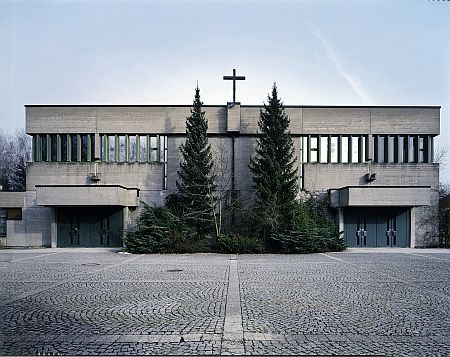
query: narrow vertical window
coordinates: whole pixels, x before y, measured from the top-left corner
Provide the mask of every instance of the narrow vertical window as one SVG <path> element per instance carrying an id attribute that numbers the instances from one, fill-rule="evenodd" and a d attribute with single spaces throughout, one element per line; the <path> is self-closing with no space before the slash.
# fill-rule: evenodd
<path id="1" fill-rule="evenodd" d="M 307 137 L 302 137 L 303 147 L 303 162 L 308 162 L 308 142 Z"/>
<path id="2" fill-rule="evenodd" d="M 404 161 L 405 154 L 404 153 L 405 148 L 404 147 L 404 138 L 403 136 L 399 136 L 398 139 L 398 163 L 403 163 Z"/>
<path id="3" fill-rule="evenodd" d="M 395 141 L 393 136 L 388 136 L 387 139 L 387 145 L 388 149 L 387 156 L 387 162 L 390 163 L 394 163 L 395 149 L 394 141 Z"/>
<path id="4" fill-rule="evenodd" d="M 338 137 L 332 136 L 331 138 L 330 145 L 331 159 L 331 163 L 337 163 L 338 161 Z"/>
<path id="5" fill-rule="evenodd" d="M 327 163 L 328 159 L 328 138 L 327 136 L 324 136 L 320 137 L 320 147 L 321 145 L 320 152 L 320 163 Z"/>
<path id="6" fill-rule="evenodd" d="M 64 134 L 60 136 L 61 138 L 61 162 L 67 162 L 68 159 L 67 154 L 67 135 Z"/>
<path id="7" fill-rule="evenodd" d="M 7 209 L 3 208 L 0 208 L 0 237 L 6 237 L 7 233 Z"/>
<path id="8" fill-rule="evenodd" d="M 77 135 L 70 135 L 71 143 L 71 154 L 70 161 L 74 162 L 78 161 L 77 160 L 78 144 Z"/>
<path id="9" fill-rule="evenodd" d="M 377 156 L 377 162 L 380 163 L 384 163 L 385 161 L 385 137 L 383 136 L 378 136 L 377 141 L 378 139 L 378 143 L 377 145 L 378 149 L 376 154 Z"/>
<path id="10" fill-rule="evenodd" d="M 160 143 L 159 156 L 160 156 L 159 159 L 160 162 L 166 162 L 165 158 L 166 142 L 166 136 L 159 136 Z"/>
<path id="11" fill-rule="evenodd" d="M 91 146 L 91 150 L 90 161 L 93 162 L 94 162 L 96 158 L 95 149 L 95 143 L 96 137 L 95 135 L 91 135 L 91 142 L 90 140 Z"/>
<path id="12" fill-rule="evenodd" d="M 415 158 L 416 148 L 416 142 L 415 137 L 411 136 L 408 136 L 408 161 L 409 163 L 413 163 L 416 162 L 416 156 Z"/>
<path id="13" fill-rule="evenodd" d="M 116 153 L 116 149 L 115 136 L 113 135 L 109 135 L 108 138 L 108 160 L 109 162 L 113 162 L 117 159 L 115 157 Z"/>
<path id="14" fill-rule="evenodd" d="M 139 157 L 139 161 L 142 162 L 146 162 L 147 160 L 147 136 L 145 135 L 141 135 L 139 138 L 140 143 L 139 148 L 140 148 Z"/>
<path id="15" fill-rule="evenodd" d="M 349 138 L 348 136 L 344 136 L 342 137 L 341 152 L 341 162 L 343 163 L 347 163 L 349 162 L 348 157 L 348 148 Z"/>
<path id="16" fill-rule="evenodd" d="M 50 161 L 55 162 L 57 161 L 57 137 L 56 135 L 52 135 L 50 136 L 51 146 Z"/>
<path id="17" fill-rule="evenodd" d="M 425 162 L 425 141 L 423 136 L 419 136 L 418 139 L 419 153 L 418 162 L 421 163 Z"/>
<path id="18" fill-rule="evenodd" d="M 432 136 L 428 136 L 428 149 L 427 147 L 428 153 L 428 161 L 429 163 L 433 163 L 434 161 L 434 139 Z"/>
<path id="19" fill-rule="evenodd" d="M 311 163 L 315 163 L 318 162 L 318 137 L 312 136 L 310 140 L 310 147 L 311 145 L 310 152 L 310 161 Z"/>
<path id="20" fill-rule="evenodd" d="M 87 162 L 88 160 L 89 143 L 88 142 L 88 135 L 84 134 L 82 135 L 81 136 L 81 161 L 83 162 Z"/>
<path id="21" fill-rule="evenodd" d="M 101 161 L 106 162 L 107 160 L 107 145 L 108 147 L 107 140 L 107 136 L 105 135 L 101 135 Z"/>
<path id="22" fill-rule="evenodd" d="M 163 159 L 164 165 L 164 184 L 163 189 L 167 189 L 167 157 L 168 159 L 167 153 L 168 147 L 167 136 L 163 136 L 162 138 L 164 143 Z"/>
<path id="23" fill-rule="evenodd" d="M 45 135 L 41 135 L 40 138 L 40 147 L 41 157 L 41 161 L 46 161 L 48 160 L 47 153 L 47 136 Z"/>
<path id="24" fill-rule="evenodd" d="M 126 140 L 124 135 L 122 135 L 118 137 L 119 139 L 119 147 L 118 160 L 119 162 L 123 162 L 126 161 Z"/>
<path id="25" fill-rule="evenodd" d="M 158 153 L 157 137 L 155 136 L 151 136 L 150 139 L 150 160 L 151 162 L 155 162 L 158 161 L 157 153 Z"/>
<path id="26" fill-rule="evenodd" d="M 129 162 L 135 162 L 137 157 L 137 146 L 136 135 L 131 135 L 133 136 L 129 136 Z"/>
<path id="27" fill-rule="evenodd" d="M 353 138 L 352 136 L 352 163 L 358 163 L 359 159 L 359 138 L 358 136 L 354 136 Z"/>

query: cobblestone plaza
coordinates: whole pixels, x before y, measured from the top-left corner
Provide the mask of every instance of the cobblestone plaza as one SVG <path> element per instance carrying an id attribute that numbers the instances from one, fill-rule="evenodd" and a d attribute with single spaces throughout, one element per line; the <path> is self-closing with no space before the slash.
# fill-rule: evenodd
<path id="1" fill-rule="evenodd" d="M 106 249 L 50 249 L 0 250 L 0 355 L 147 355 L 213 354 L 376 355 L 450 355 L 450 250 L 401 249 L 349 250 L 343 253 L 303 255 L 241 255 L 235 256 L 211 254 L 177 255 L 129 255 Z"/>

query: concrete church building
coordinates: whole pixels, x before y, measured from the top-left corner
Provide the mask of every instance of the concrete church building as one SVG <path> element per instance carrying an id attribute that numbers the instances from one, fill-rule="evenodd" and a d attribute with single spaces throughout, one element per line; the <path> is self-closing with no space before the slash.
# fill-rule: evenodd
<path id="1" fill-rule="evenodd" d="M 96 247 L 121 247 L 123 231 L 136 219 L 142 201 L 150 204 L 163 203 L 166 195 L 175 190 L 180 157 L 179 146 L 185 139 L 185 121 L 190 112 L 191 105 L 26 105 L 26 132 L 33 137 L 33 160 L 27 166 L 27 192 L 14 193 L 0 192 L 0 243 L 7 246 Z M 413 247 L 434 245 L 438 238 L 429 233 L 437 223 L 437 218 L 439 166 L 433 162 L 433 142 L 440 129 L 440 107 L 409 106 L 389 107 L 349 106 L 288 106 L 284 107 L 291 120 L 290 129 L 294 141 L 299 172 L 299 187 L 305 190 L 320 192 L 330 195 L 339 228 L 344 234 L 347 245 L 353 247 Z M 226 149 L 230 159 L 235 188 L 241 197 L 252 194 L 252 179 L 248 168 L 249 158 L 254 152 L 261 106 L 232 103 L 225 105 L 204 105 L 209 125 L 209 139 L 213 148 L 219 143 Z"/>

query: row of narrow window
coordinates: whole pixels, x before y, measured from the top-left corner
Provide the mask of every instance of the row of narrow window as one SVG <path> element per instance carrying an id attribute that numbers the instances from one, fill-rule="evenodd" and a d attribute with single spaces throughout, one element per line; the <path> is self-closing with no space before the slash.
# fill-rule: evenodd
<path id="1" fill-rule="evenodd" d="M 91 134 L 61 134 L 56 135 L 33 135 L 33 155 L 34 161 L 63 162 L 90 162 L 100 160 L 104 162 L 167 162 L 167 136 L 155 135 L 114 135 L 104 134 L 100 135 L 100 157 L 95 159 L 95 136 Z M 310 135 L 301 137 L 300 144 L 300 158 L 303 163 L 362 163 L 367 161 L 369 156 L 369 141 L 366 135 Z M 373 135 L 373 163 L 420 163 L 433 162 L 433 137 L 426 135 Z"/>
<path id="2" fill-rule="evenodd" d="M 302 163 L 361 163 L 366 162 L 369 158 L 369 141 L 367 136 L 363 135 L 311 135 L 301 137 L 300 142 L 300 158 Z M 433 137 L 426 135 L 374 135 L 372 144 L 373 148 L 373 162 L 378 163 L 422 163 L 433 162 Z"/>
<path id="3" fill-rule="evenodd" d="M 91 162 L 100 160 L 106 162 L 167 162 L 167 137 L 159 135 L 100 135 L 100 157 L 95 158 L 95 135 L 91 134 L 59 134 L 55 135 L 33 135 L 33 160 L 37 162 L 43 161 L 52 162 Z"/>

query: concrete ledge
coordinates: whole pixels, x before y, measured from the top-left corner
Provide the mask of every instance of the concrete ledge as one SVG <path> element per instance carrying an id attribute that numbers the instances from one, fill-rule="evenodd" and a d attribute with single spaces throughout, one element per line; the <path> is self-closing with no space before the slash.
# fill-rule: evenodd
<path id="1" fill-rule="evenodd" d="M 360 187 L 356 186 L 350 186 L 339 189 L 339 200 L 334 202 L 336 207 L 367 206 L 402 206 L 407 207 L 426 206 L 430 205 L 430 198 L 431 186 L 364 186 Z"/>
<path id="2" fill-rule="evenodd" d="M 24 201 L 26 193 L 27 192 L 0 192 L 0 207 L 3 208 L 15 208 L 24 207 Z"/>
<path id="3" fill-rule="evenodd" d="M 123 206 L 134 207 L 138 206 L 138 196 L 139 190 L 135 188 L 126 188 L 118 185 L 106 186 L 75 186 L 36 186 L 36 204 L 39 206 Z"/>

